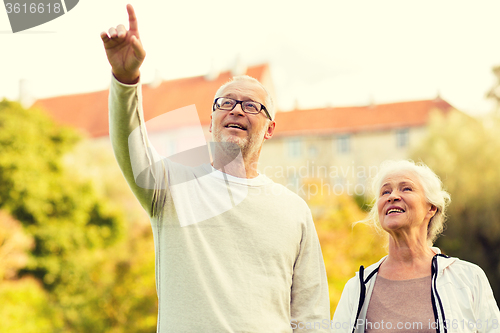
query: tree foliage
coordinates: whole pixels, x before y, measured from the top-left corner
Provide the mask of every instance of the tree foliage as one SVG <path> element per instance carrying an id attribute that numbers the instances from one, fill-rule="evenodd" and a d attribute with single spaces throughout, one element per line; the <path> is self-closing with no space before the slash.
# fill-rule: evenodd
<path id="1" fill-rule="evenodd" d="M 63 325 L 63 321 L 62 314 L 52 307 L 49 294 L 36 279 L 26 277 L 18 280 L 5 280 L 0 282 L 0 298 L 1 302 L 0 311 L 0 332 L 19 332 L 28 333 L 51 332 L 61 332 Z"/>
<path id="2" fill-rule="evenodd" d="M 49 302 L 47 292 L 43 290 L 41 284 L 32 278 L 16 279 L 17 271 L 26 266 L 28 259 L 28 253 L 33 245 L 33 239 L 24 233 L 20 222 L 16 220 L 4 211 L 0 211 L 0 298 L 2 306 L 0 306 L 0 331 L 5 332 L 19 332 L 34 333 L 42 331 L 51 331 L 55 327 L 61 325 L 61 318 L 58 318 L 57 313 L 47 306 Z M 29 313 L 29 320 L 26 320 L 26 313 Z"/>
<path id="3" fill-rule="evenodd" d="M 129 205 L 131 195 L 119 171 L 112 177 L 107 178 L 101 173 L 94 177 L 84 176 L 86 170 L 95 170 L 100 163 L 106 172 L 112 170 L 98 159 L 109 152 L 103 153 L 101 148 L 81 143 L 88 142 L 73 130 L 57 125 L 40 111 L 34 109 L 26 110 L 17 103 L 2 100 L 0 106 L 0 255 L 4 255 L 0 263 L 0 331 L 43 332 L 154 332 L 156 325 L 156 295 L 155 291 L 153 242 L 149 224 L 137 222 L 144 216 L 137 213 L 140 205 Z M 26 320 L 26 313 L 30 313 L 30 321 Z M 121 182 L 116 181 L 117 176 L 121 176 Z"/>
<path id="4" fill-rule="evenodd" d="M 448 254 L 477 264 L 486 272 L 497 299 L 500 299 L 500 186 L 500 157 L 498 153 L 500 149 L 500 122 L 496 119 L 491 118 L 481 121 L 459 112 L 453 112 L 446 116 L 438 114 L 433 115 L 428 136 L 413 154 L 414 160 L 421 160 L 437 173 L 440 177 L 451 196 L 451 203 L 449 208 L 447 228 L 442 236 L 438 239 L 437 244 Z"/>
<path id="5" fill-rule="evenodd" d="M 15 278 L 18 270 L 26 266 L 28 259 L 28 251 L 33 247 L 33 239 L 23 232 L 20 222 L 14 219 L 4 211 L 0 211 L 0 281 Z"/>
<path id="6" fill-rule="evenodd" d="M 312 212 L 321 246 L 328 278 L 331 310 L 333 315 L 345 285 L 348 280 L 353 277 L 361 265 L 368 266 L 374 263 L 387 254 L 385 246 L 388 238 L 375 232 L 370 226 L 363 223 L 353 224 L 366 218 L 366 212 L 360 209 L 354 198 L 349 196 L 324 195 L 320 194 L 312 198 L 308 203 Z"/>

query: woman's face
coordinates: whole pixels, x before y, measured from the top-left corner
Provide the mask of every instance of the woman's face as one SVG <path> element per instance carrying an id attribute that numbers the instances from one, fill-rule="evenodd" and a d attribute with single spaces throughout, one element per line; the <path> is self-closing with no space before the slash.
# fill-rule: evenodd
<path id="1" fill-rule="evenodd" d="M 428 223 L 436 211 L 436 207 L 428 203 L 425 196 L 424 190 L 417 176 L 412 171 L 400 171 L 388 175 L 383 181 L 378 197 L 377 204 L 380 224 L 384 230 L 390 233 L 399 232 L 416 228 L 426 235 Z"/>

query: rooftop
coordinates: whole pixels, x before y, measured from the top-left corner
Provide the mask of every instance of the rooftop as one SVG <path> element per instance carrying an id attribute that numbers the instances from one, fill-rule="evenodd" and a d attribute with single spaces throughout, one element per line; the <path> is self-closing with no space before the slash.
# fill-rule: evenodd
<path id="1" fill-rule="evenodd" d="M 155 87 L 146 84 L 142 85 L 144 117 L 146 121 L 162 114 L 190 105 L 195 104 L 202 125 L 209 125 L 210 119 L 211 107 L 215 93 L 220 86 L 225 83 L 233 76 L 230 71 L 219 73 L 217 78 L 210 80 L 203 76 L 185 78 L 163 81 Z M 39 99 L 33 105 L 42 109 L 59 123 L 82 129 L 92 137 L 109 136 L 108 109 L 108 90 L 86 93 Z M 269 69 L 267 64 L 248 67 L 246 74 L 253 77 L 262 82 L 265 78 Z"/>
<path id="2" fill-rule="evenodd" d="M 433 110 L 439 110 L 445 113 L 454 108 L 449 103 L 439 98 L 432 100 L 411 101 L 386 104 L 350 107 L 338 107 L 302 110 L 298 110 L 287 112 L 279 112 L 276 116 L 276 129 L 275 136 L 286 136 L 297 135 L 306 133 L 325 134 L 335 132 L 353 132 L 394 128 L 420 126 L 424 125 L 428 122 L 430 114 Z"/>

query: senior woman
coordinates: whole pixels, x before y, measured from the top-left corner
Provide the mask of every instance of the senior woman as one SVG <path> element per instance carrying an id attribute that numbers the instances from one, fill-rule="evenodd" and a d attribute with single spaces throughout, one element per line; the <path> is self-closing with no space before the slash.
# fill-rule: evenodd
<path id="1" fill-rule="evenodd" d="M 359 272 L 347 282 L 338 305 L 331 325 L 335 332 L 500 332 L 500 313 L 487 278 L 482 270 L 474 264 L 441 254 L 439 249 L 431 246 L 443 229 L 446 207 L 450 200 L 449 194 L 442 189 L 442 183 L 432 170 L 422 164 L 416 164 L 410 161 L 389 161 L 382 164 L 381 168 L 374 180 L 373 187 L 376 199 L 367 221 L 371 221 L 375 226 L 389 234 L 388 255 L 366 269 L 361 266 Z"/>

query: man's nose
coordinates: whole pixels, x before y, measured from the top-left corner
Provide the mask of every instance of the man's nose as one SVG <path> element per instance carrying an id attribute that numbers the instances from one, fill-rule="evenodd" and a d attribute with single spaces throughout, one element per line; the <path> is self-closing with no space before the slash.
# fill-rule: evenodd
<path id="1" fill-rule="evenodd" d="M 232 109 L 234 110 L 231 110 L 230 114 L 235 115 L 244 115 L 244 112 L 242 108 L 242 104 L 240 103 L 239 103 Z"/>

